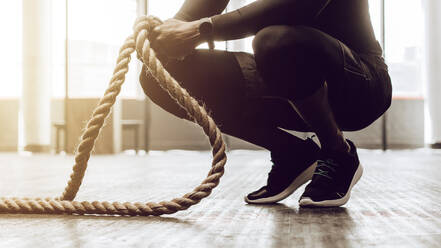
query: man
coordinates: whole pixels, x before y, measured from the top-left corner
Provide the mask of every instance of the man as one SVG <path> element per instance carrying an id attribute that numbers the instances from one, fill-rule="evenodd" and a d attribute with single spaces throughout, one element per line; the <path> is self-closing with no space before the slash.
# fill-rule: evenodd
<path id="1" fill-rule="evenodd" d="M 353 131 L 365 128 L 382 115 L 391 105 L 391 84 L 380 46 L 375 38 L 368 10 L 368 0 L 258 0 L 233 12 L 221 14 L 230 0 L 186 0 L 174 18 L 155 28 L 149 37 L 153 47 L 161 57 L 182 58 L 175 60 L 162 59 L 166 69 L 197 99 L 206 105 L 223 132 L 268 149 L 271 153 L 273 165 L 268 177 L 267 185 L 245 197 L 247 203 L 275 203 L 287 197 L 303 184 L 311 179 L 299 201 L 300 206 L 330 207 L 344 205 L 349 199 L 351 190 L 360 178 L 363 170 L 358 158 L 356 148 L 352 142 L 344 138 L 342 131 Z M 182 118 L 189 118 L 186 114 L 157 84 L 144 70 L 140 78 L 145 92 L 153 101 L 166 110 Z M 244 38 L 255 34 L 253 42 L 254 55 L 213 50 L 195 50 L 196 46 L 204 42 L 221 41 Z M 320 147 L 310 139 L 302 140 L 279 128 L 307 132 L 315 132 L 320 142 Z"/>

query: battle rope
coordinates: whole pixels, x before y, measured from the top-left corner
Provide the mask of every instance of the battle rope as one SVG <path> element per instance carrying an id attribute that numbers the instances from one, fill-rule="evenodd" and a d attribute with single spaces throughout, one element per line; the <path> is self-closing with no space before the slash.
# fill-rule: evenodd
<path id="1" fill-rule="evenodd" d="M 160 19 L 150 16 L 144 16 L 137 19 L 134 26 L 134 34 L 128 37 L 120 50 L 115 69 L 108 88 L 93 113 L 91 118 L 88 122 L 75 155 L 75 164 L 69 181 L 61 197 L 57 198 L 0 198 L 0 213 L 49 214 L 80 214 L 134 215 L 154 215 L 171 214 L 196 204 L 209 195 L 218 184 L 224 172 L 224 166 L 226 162 L 225 145 L 222 139 L 220 130 L 204 108 L 184 89 L 180 85 L 165 69 L 152 50 L 148 38 L 148 32 L 161 23 Z M 128 65 L 131 59 L 131 54 L 136 50 L 138 57 L 163 89 L 182 107 L 186 110 L 193 121 L 201 126 L 204 132 L 209 138 L 213 155 L 212 166 L 206 179 L 190 193 L 170 201 L 141 203 L 97 202 L 73 201 L 82 182 L 95 141 L 118 95 L 125 80 L 125 76 L 128 71 Z"/>

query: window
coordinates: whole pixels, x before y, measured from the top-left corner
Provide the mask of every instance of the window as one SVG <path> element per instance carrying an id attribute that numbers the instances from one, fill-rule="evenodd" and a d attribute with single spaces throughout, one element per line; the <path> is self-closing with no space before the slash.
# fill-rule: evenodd
<path id="1" fill-rule="evenodd" d="M 149 1 L 148 2 L 148 14 L 154 15 L 162 20 L 165 20 L 173 17 L 178 11 L 184 2 L 186 0 L 169 0 L 165 1 L 159 0 L 151 0 Z"/>
<path id="2" fill-rule="evenodd" d="M 381 21 L 382 15 L 382 0 L 369 0 L 369 9 L 371 20 L 374 30 L 376 38 L 380 43 L 381 45 L 382 41 L 382 33 L 381 35 L 382 27 L 382 19 Z"/>
<path id="3" fill-rule="evenodd" d="M 104 91 L 107 87 L 113 71 L 120 46 L 122 45 L 126 37 L 132 33 L 132 27 L 137 15 L 137 0 L 74 0 L 76 1 L 69 1 L 68 11 L 69 15 L 69 93 L 71 97 L 98 97 L 103 95 Z M 138 85 L 139 63 L 135 58 L 129 65 L 130 69 L 126 77 L 126 82 L 122 90 L 121 95 L 135 97 Z M 61 21 L 59 25 L 64 25 Z"/>
<path id="4" fill-rule="evenodd" d="M 423 17 L 421 1 L 417 0 L 385 0 L 385 38 L 386 46 L 385 53 L 394 89 L 394 95 L 419 96 L 423 96 L 422 61 L 422 49 L 424 40 Z"/>
<path id="5" fill-rule="evenodd" d="M 70 96 L 75 97 L 97 97 L 101 96 L 109 81 L 116 59 L 118 51 L 126 36 L 130 34 L 136 16 L 137 0 L 76 0 L 69 2 L 69 12 Z M 381 6 L 384 1 L 385 5 L 385 46 L 386 60 L 389 66 L 394 88 L 394 95 L 406 95 L 419 96 L 423 95 L 422 76 L 422 70 L 423 22 L 421 0 L 369 0 L 371 17 L 377 39 L 381 40 Z M 4 59 L 0 61 L 4 79 L 0 81 L 0 97 L 19 97 L 21 93 L 21 65 L 22 61 L 21 50 L 22 25 L 21 6 L 21 1 L 11 1 L 0 8 L 0 26 L 3 32 L 9 38 L 0 40 L 1 47 L 8 47 L 3 52 Z M 52 77 L 52 96 L 60 98 L 64 96 L 65 64 L 65 1 L 52 1 L 52 62 L 53 66 Z M 149 12 L 164 20 L 171 17 L 178 11 L 184 0 L 149 0 Z M 137 95 L 138 89 L 138 82 L 139 64 L 134 58 L 122 92 L 123 96 L 133 97 Z M 224 50 L 227 46 L 229 51 L 241 51 L 252 52 L 251 37 L 240 41 L 218 42 L 215 48 Z M 226 10 L 231 11 L 254 1 L 252 0 L 236 0 L 231 2 Z"/>
<path id="6" fill-rule="evenodd" d="M 423 16 L 421 2 L 420 0 L 402 0 L 398 1 L 394 0 L 369 0 L 370 13 L 372 22 L 377 40 L 382 44 L 382 6 L 384 1 L 385 6 L 385 18 L 384 22 L 385 32 L 385 54 L 394 89 L 394 95 L 419 96 L 423 96 L 422 64 L 423 30 Z M 251 43 L 252 37 L 241 41 L 232 41 L 228 42 L 228 49 L 234 51 L 238 50 L 252 52 Z M 234 10 L 246 4 L 253 2 L 253 0 L 239 0 L 237 1 L 231 1 L 228 10 Z"/>
<path id="7" fill-rule="evenodd" d="M 69 96 L 74 98 L 83 97 L 101 97 L 107 87 L 115 65 L 119 50 L 125 39 L 132 31 L 132 27 L 137 15 L 137 0 L 95 0 L 91 1 L 83 0 L 68 1 L 68 21 L 69 87 Z M 52 96 L 56 98 L 63 98 L 65 94 L 65 83 L 66 55 L 65 51 L 66 31 L 66 1 L 52 1 L 52 52 Z M 121 94 L 124 97 L 136 97 L 138 92 L 138 78 L 140 67 L 138 60 L 132 60 Z"/>
<path id="8" fill-rule="evenodd" d="M 22 8 L 21 1 L 2 1 L 0 9 L 0 30 L 2 30 L 2 39 L 0 39 L 0 45 L 2 48 L 2 56 L 0 60 L 0 65 L 2 78 L 0 81 L 0 97 L 13 98 L 18 98 L 21 94 L 22 68 L 22 42 L 21 44 L 22 36 Z"/>
<path id="9" fill-rule="evenodd" d="M 241 40 L 229 41 L 227 42 L 228 50 L 231 51 L 242 51 L 250 53 L 253 53 L 252 44 L 253 37 L 248 37 L 246 38 Z M 244 6 L 253 2 L 255 1 L 253 0 L 237 0 L 235 1 L 230 1 L 228 7 L 227 5 L 227 10 L 228 12 L 233 11 Z"/>
<path id="10" fill-rule="evenodd" d="M 52 16 L 51 27 L 51 57 L 52 55 L 51 64 L 52 62 L 51 80 L 52 98 L 64 98 L 65 94 L 65 64 L 66 60 L 65 57 L 66 53 L 65 51 L 66 29 L 66 1 L 52 1 L 51 12 Z"/>

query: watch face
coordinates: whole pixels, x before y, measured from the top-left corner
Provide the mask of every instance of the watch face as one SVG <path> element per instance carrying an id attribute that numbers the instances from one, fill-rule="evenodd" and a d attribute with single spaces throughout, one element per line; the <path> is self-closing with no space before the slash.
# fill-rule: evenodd
<path id="1" fill-rule="evenodd" d="M 202 22 L 199 27 L 199 32 L 203 35 L 210 35 L 212 31 L 212 24 L 209 22 Z"/>

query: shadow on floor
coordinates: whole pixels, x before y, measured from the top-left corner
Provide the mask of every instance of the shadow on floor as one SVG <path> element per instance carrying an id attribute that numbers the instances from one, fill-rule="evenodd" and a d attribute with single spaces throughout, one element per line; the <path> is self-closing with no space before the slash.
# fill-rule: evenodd
<path id="1" fill-rule="evenodd" d="M 268 214 L 272 218 L 274 227 L 272 234 L 273 240 L 272 247 L 301 247 L 312 244 L 321 244 L 321 247 L 350 247 L 353 242 L 354 237 L 352 235 L 356 230 L 356 225 L 348 210 L 344 207 L 328 208 L 295 208 L 284 205 L 286 204 L 250 205 L 244 206 L 250 208 L 260 208 Z"/>

